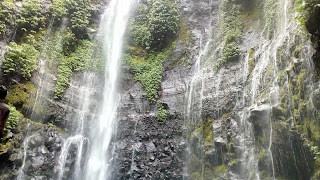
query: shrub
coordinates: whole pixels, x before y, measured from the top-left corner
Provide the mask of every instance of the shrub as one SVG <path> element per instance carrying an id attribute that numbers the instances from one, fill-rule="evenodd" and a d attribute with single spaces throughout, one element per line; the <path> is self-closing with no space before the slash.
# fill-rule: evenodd
<path id="1" fill-rule="evenodd" d="M 37 30 L 45 25 L 45 19 L 46 19 L 44 14 L 42 14 L 42 10 L 43 8 L 40 3 L 40 0 L 31 0 L 27 1 L 23 1 L 22 6 L 20 10 L 20 14 L 18 15 L 17 24 L 20 30 L 27 31 L 33 30 Z"/>
<path id="2" fill-rule="evenodd" d="M 16 73 L 17 72 L 22 75 L 25 79 L 27 79 L 31 77 L 31 73 L 35 70 L 37 64 L 37 60 L 39 55 L 39 52 L 31 45 L 27 44 L 17 45 L 16 43 L 12 42 L 7 48 L 7 50 L 4 57 L 3 64 L 3 68 L 5 76 L 12 75 L 12 73 Z"/>
<path id="3" fill-rule="evenodd" d="M 62 21 L 63 17 L 66 17 L 67 15 L 68 9 L 66 7 L 66 1 L 64 0 L 54 0 L 51 5 L 49 10 L 53 19 L 58 22 Z"/>
<path id="4" fill-rule="evenodd" d="M 297 0 L 296 3 L 296 7 L 295 12 L 299 12 L 299 17 L 298 15 L 297 19 L 303 27 L 306 27 L 308 31 L 312 34 L 315 34 L 320 32 L 320 27 L 319 23 L 320 19 L 319 16 L 320 12 L 319 1 L 317 0 Z"/>
<path id="5" fill-rule="evenodd" d="M 88 1 L 70 0 L 54 0 L 50 7 L 50 11 L 52 18 L 54 18 L 55 22 L 57 23 L 62 21 L 63 17 L 68 17 L 71 21 L 71 29 L 74 34 L 79 38 L 82 38 L 84 32 L 89 23 L 89 20 L 91 16 L 89 7 L 90 7 Z"/>
<path id="6" fill-rule="evenodd" d="M 56 85 L 55 90 L 55 98 L 60 98 L 66 87 L 73 72 L 74 71 L 78 71 L 86 69 L 90 68 L 89 67 L 89 63 L 91 59 L 93 52 L 93 43 L 89 41 L 85 40 L 82 40 L 76 50 L 68 56 L 65 56 L 60 59 L 60 64 L 58 67 L 58 72 Z"/>
<path id="7" fill-rule="evenodd" d="M 16 8 L 14 4 L 10 2 L 5 1 L 0 3 L 0 35 L 3 37 L 5 34 L 7 28 L 6 26 L 8 25 L 12 27 L 14 27 L 16 22 L 15 16 L 14 12 Z"/>
<path id="8" fill-rule="evenodd" d="M 15 106 L 9 105 L 10 113 L 7 123 L 6 122 L 5 130 L 11 130 L 15 129 L 18 124 L 19 120 L 24 116 L 14 107 Z"/>
<path id="9" fill-rule="evenodd" d="M 161 101 L 157 101 L 158 108 L 158 112 L 157 115 L 158 121 L 162 122 L 166 122 L 167 120 L 167 111 L 164 107 L 162 102 Z"/>
<path id="10" fill-rule="evenodd" d="M 266 23 L 265 28 L 266 28 L 267 38 L 271 39 L 272 38 L 274 34 L 275 25 L 276 21 L 275 23 L 277 4 L 275 0 L 266 0 L 264 7 Z"/>
<path id="11" fill-rule="evenodd" d="M 72 26 L 71 29 L 74 34 L 78 37 L 82 36 L 81 35 L 85 30 L 89 23 L 89 19 L 91 16 L 91 15 L 88 8 L 89 6 L 88 1 L 84 1 L 70 0 L 71 1 L 66 1 L 66 7 L 68 7 L 68 12 L 69 16 L 71 19 Z"/>
<path id="12" fill-rule="evenodd" d="M 161 49 L 167 45 L 169 40 L 174 38 L 178 34 L 179 28 L 179 8 L 177 0 L 152 0 L 140 4 L 138 9 L 138 13 L 133 22 L 132 30 L 133 40 L 135 45 L 144 47 L 147 49 L 154 48 Z"/>
<path id="13" fill-rule="evenodd" d="M 131 55 L 127 55 L 127 61 L 129 65 L 133 68 L 134 74 L 134 78 L 142 83 L 143 87 L 145 90 L 147 94 L 148 99 L 151 101 L 155 102 L 158 97 L 158 90 L 159 90 L 161 86 L 162 76 L 163 69 L 162 64 L 167 58 L 167 57 L 171 51 L 169 50 L 171 49 L 167 49 L 162 52 L 159 53 L 154 51 L 149 53 L 148 57 L 140 58 L 142 57 Z"/>

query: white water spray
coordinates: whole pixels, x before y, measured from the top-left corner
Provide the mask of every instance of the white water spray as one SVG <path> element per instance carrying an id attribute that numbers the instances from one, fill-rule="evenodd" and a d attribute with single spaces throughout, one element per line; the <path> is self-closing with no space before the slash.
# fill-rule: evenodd
<path id="1" fill-rule="evenodd" d="M 114 127 L 114 122 L 116 117 L 116 113 L 118 102 L 117 82 L 120 69 L 121 54 L 122 50 L 123 39 L 126 29 L 131 7 L 134 1 L 135 0 L 112 0 L 109 5 L 104 15 L 100 25 L 101 29 L 100 30 L 103 35 L 104 45 L 103 49 L 106 58 L 105 80 L 103 106 L 97 124 L 92 128 L 91 133 L 92 142 L 88 162 L 86 168 L 86 172 L 85 179 L 103 180 L 108 179 L 108 174 L 110 171 L 110 165 L 108 152 Z"/>

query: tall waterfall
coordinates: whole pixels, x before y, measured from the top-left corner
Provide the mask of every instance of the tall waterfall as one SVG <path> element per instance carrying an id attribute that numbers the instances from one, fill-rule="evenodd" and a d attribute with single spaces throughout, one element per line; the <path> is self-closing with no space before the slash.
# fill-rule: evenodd
<path id="1" fill-rule="evenodd" d="M 110 163 L 109 161 L 110 157 L 108 151 L 114 129 L 114 122 L 116 117 L 116 113 L 118 101 L 117 88 L 117 83 L 120 69 L 119 66 L 120 65 L 123 39 L 125 33 L 130 11 L 133 0 L 112 0 L 109 5 L 104 14 L 100 26 L 100 32 L 103 38 L 103 46 L 104 56 L 106 59 L 104 96 L 101 114 L 100 114 L 99 119 L 91 128 L 91 142 L 88 162 L 86 166 L 85 179 L 103 180 L 108 179 L 108 174 L 110 171 Z"/>

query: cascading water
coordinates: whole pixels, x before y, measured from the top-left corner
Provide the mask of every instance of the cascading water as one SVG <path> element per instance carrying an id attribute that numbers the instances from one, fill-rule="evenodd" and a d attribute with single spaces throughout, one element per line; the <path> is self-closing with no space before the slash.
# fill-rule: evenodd
<path id="1" fill-rule="evenodd" d="M 71 157 L 74 158 L 75 162 L 73 166 L 72 173 L 67 176 L 72 176 L 72 179 L 80 179 L 82 173 L 83 157 L 86 150 L 86 145 L 88 142 L 85 131 L 85 127 L 89 121 L 90 123 L 94 117 L 90 115 L 91 97 L 94 92 L 94 88 L 93 79 L 96 78 L 94 73 L 87 72 L 83 74 L 84 79 L 82 85 L 80 88 L 80 111 L 73 116 L 73 120 L 77 123 L 74 124 L 75 127 L 74 134 L 67 138 L 64 142 L 59 159 L 59 165 L 57 171 L 58 171 L 57 180 L 63 179 L 64 173 L 68 159 Z M 75 153 L 75 157 L 70 155 L 71 153 Z"/>
<path id="2" fill-rule="evenodd" d="M 108 174 L 110 171 L 110 154 L 108 153 L 109 147 L 114 129 L 114 123 L 116 116 L 117 105 L 118 101 L 117 88 L 117 83 L 119 74 L 123 39 L 126 29 L 127 23 L 134 0 L 112 0 L 103 16 L 100 27 L 100 31 L 103 37 L 103 44 L 104 57 L 106 57 L 105 76 L 105 83 L 103 96 L 104 96 L 102 109 L 98 121 L 91 126 L 91 145 L 88 157 L 89 158 L 86 166 L 85 175 L 85 179 L 103 180 L 108 179 Z"/>
<path id="3" fill-rule="evenodd" d="M 23 161 L 21 166 L 18 171 L 17 180 L 23 180 L 24 178 L 24 169 L 27 157 L 27 154 L 28 146 L 30 138 L 32 138 L 32 136 L 29 136 L 25 138 L 23 144 L 23 150 L 24 148 L 23 155 Z M 28 128 L 30 124 L 28 124 L 27 127 Z"/>
<path id="4" fill-rule="evenodd" d="M 257 63 L 252 72 L 252 78 L 249 80 L 248 72 L 244 74 L 244 81 L 245 87 L 243 95 L 243 111 L 238 115 L 241 117 L 240 130 L 240 146 L 242 150 L 242 155 L 241 159 L 242 165 L 242 176 L 248 179 L 262 179 L 259 170 L 259 156 L 257 147 L 257 143 L 255 139 L 254 128 L 249 116 L 252 110 L 261 111 L 265 111 L 267 112 L 263 117 L 269 129 L 264 136 L 267 140 L 268 146 L 260 152 L 267 151 L 270 171 L 272 179 L 275 179 L 275 170 L 272 152 L 273 124 L 272 126 L 271 108 L 269 105 L 274 106 L 279 103 L 278 91 L 279 93 L 278 76 L 279 76 L 278 67 L 279 58 L 277 54 L 278 51 L 281 47 L 290 37 L 290 31 L 288 31 L 287 26 L 289 20 L 287 13 L 289 2 L 285 1 L 283 5 L 279 2 L 279 7 L 286 9 L 281 15 L 281 20 L 284 24 L 276 34 L 274 40 L 266 40 L 263 35 L 264 31 L 261 33 L 259 47 L 254 53 L 254 59 Z M 271 83 L 267 84 L 266 76 L 270 75 Z M 261 96 L 263 91 L 267 91 L 268 97 Z M 245 63 L 248 63 L 249 55 L 247 55 Z M 250 81 L 250 89 L 246 88 L 248 87 L 247 81 Z M 244 68 L 248 68 L 247 64 Z M 247 101 L 245 97 L 249 97 Z M 263 105 L 266 101 L 267 105 Z"/>
<path id="5" fill-rule="evenodd" d="M 37 91 L 35 95 L 35 101 L 32 107 L 33 108 L 28 109 L 28 113 L 27 113 L 31 120 L 32 119 L 37 119 L 40 107 L 44 106 L 45 102 L 44 98 L 48 98 L 48 89 L 46 89 L 47 84 L 51 75 L 48 73 L 47 60 L 48 62 L 47 55 L 47 49 L 49 45 L 48 43 L 51 37 L 52 39 L 54 35 L 52 31 L 52 27 L 54 20 L 50 20 L 50 22 L 46 32 L 45 40 L 41 49 L 39 61 L 38 72 L 39 70 L 39 76 L 37 88 Z M 28 146 L 30 140 L 33 136 L 32 134 L 30 137 L 28 131 L 30 123 L 29 122 L 27 128 L 27 133 L 25 139 L 23 143 L 23 149 L 24 149 L 22 166 L 19 169 L 17 177 L 17 180 L 22 180 L 25 178 L 24 175 L 24 169 L 27 158 L 27 154 Z M 61 24 L 60 29 L 55 35 L 58 39 L 54 45 L 57 50 L 61 50 L 62 48 L 62 40 L 63 40 L 61 35 L 65 29 L 67 25 L 67 20 L 65 19 L 64 18 Z"/>
<path id="6" fill-rule="evenodd" d="M 47 106 L 46 105 L 46 100 L 44 99 L 48 98 L 50 89 L 48 89 L 48 83 L 52 82 L 52 74 L 50 74 L 50 67 L 48 67 L 48 62 L 50 61 L 48 57 L 48 48 L 52 48 L 56 52 L 60 53 L 62 52 L 63 44 L 63 37 L 62 35 L 65 30 L 67 26 L 67 20 L 68 19 L 64 18 L 61 23 L 59 31 L 55 32 L 53 32 L 52 27 L 54 20 L 55 19 L 52 19 L 49 25 L 46 33 L 46 37 L 41 49 L 38 68 L 39 75 L 37 81 L 38 82 L 37 87 L 37 91 L 35 97 L 35 101 L 31 109 L 28 110 L 28 115 L 30 119 L 39 119 L 42 115 L 40 111 L 41 111 L 41 107 Z M 54 38 L 56 40 L 54 44 L 52 44 L 48 43 Z M 49 47 L 49 46 L 53 46 L 54 47 Z M 52 57 L 55 58 L 59 58 L 57 57 Z"/>

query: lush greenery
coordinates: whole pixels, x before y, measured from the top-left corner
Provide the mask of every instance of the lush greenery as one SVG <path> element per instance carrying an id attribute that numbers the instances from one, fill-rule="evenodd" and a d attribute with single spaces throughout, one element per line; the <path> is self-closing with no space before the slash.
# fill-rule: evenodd
<path id="1" fill-rule="evenodd" d="M 160 85 L 162 80 L 162 74 L 163 70 L 162 63 L 166 60 L 169 53 L 170 53 L 170 49 L 167 49 L 162 52 L 158 53 L 159 52 L 150 52 L 150 54 L 149 55 L 145 57 L 141 57 L 133 55 L 129 56 L 126 57 L 127 62 L 133 69 L 135 79 L 141 82 L 147 94 L 148 99 L 154 102 L 158 99 L 158 90 L 160 89 Z"/>
<path id="2" fill-rule="evenodd" d="M 317 10 L 319 2 L 318 0 L 297 0 L 296 3 L 296 7 L 298 7 L 294 10 L 297 12 L 299 12 L 299 15 L 297 19 L 298 19 L 301 24 L 305 26 L 307 22 L 308 21 L 314 18 L 319 19 L 319 17 L 313 17 L 314 14 Z"/>
<path id="3" fill-rule="evenodd" d="M 125 57 L 127 63 L 132 67 L 135 79 L 141 82 L 147 94 L 148 99 L 154 103 L 157 103 L 158 109 L 158 120 L 164 122 L 167 120 L 167 111 L 159 99 L 159 91 L 161 87 L 163 64 L 166 61 L 171 50 L 174 45 L 172 44 L 179 32 L 180 22 L 179 4 L 177 0 L 150 0 L 148 1 L 143 1 L 139 4 L 138 9 L 136 14 L 131 22 L 130 29 L 129 31 L 131 36 Z"/>
<path id="4" fill-rule="evenodd" d="M 168 118 L 167 111 L 164 107 L 163 103 L 159 100 L 157 101 L 158 109 L 157 116 L 158 120 L 162 122 L 166 122 L 167 118 Z"/>
<path id="5" fill-rule="evenodd" d="M 0 2 L 0 36 L 2 36 L 2 39 L 5 35 L 5 33 L 8 25 L 9 26 L 14 27 L 16 22 L 16 16 L 15 18 L 14 13 L 15 5 L 11 2 L 4 1 L 6 2 Z"/>
<path id="6" fill-rule="evenodd" d="M 58 23 L 62 22 L 63 18 L 67 18 L 71 20 L 71 29 L 72 31 L 77 37 L 82 38 L 83 35 L 85 31 L 85 29 L 89 24 L 91 15 L 90 12 L 90 6 L 88 2 L 89 1 L 69 0 L 54 0 L 50 8 L 51 15 L 57 24 Z"/>
<path id="7" fill-rule="evenodd" d="M 8 120 L 5 127 L 5 130 L 10 130 L 15 129 L 18 124 L 19 120 L 24 116 L 14 107 L 15 106 L 9 105 L 10 113 Z"/>
<path id="8" fill-rule="evenodd" d="M 28 31 L 34 30 L 38 30 L 39 28 L 44 27 L 46 18 L 45 15 L 46 14 L 42 14 L 43 10 L 42 11 L 43 8 L 40 2 L 40 0 L 32 0 L 28 1 L 23 1 L 22 6 L 20 9 L 20 13 L 18 14 L 17 23 L 19 30 Z"/>
<path id="9" fill-rule="evenodd" d="M 160 49 L 168 45 L 175 37 L 178 33 L 179 29 L 179 8 L 177 0 L 148 0 L 150 1 L 145 1 L 139 5 L 137 15 L 132 22 L 132 27 L 133 41 L 136 46 L 140 46 L 149 49 Z"/>
<path id="10" fill-rule="evenodd" d="M 26 82 L 23 84 L 17 84 L 9 88 L 8 95 L 6 98 L 7 103 L 13 105 L 19 109 L 23 108 L 27 108 L 25 103 L 29 101 L 30 99 L 30 94 L 32 93 L 36 93 L 36 89 L 34 85 L 30 82 Z"/>
<path id="11" fill-rule="evenodd" d="M 238 59 L 240 55 L 239 44 L 240 43 L 243 29 L 243 23 L 241 19 L 242 2 L 233 0 L 225 0 L 222 2 L 221 9 L 222 16 L 221 19 L 221 26 L 223 41 L 223 46 L 221 52 L 221 56 L 214 65 L 215 70 L 217 70 L 226 63 L 230 61 L 233 61 Z"/>
<path id="12" fill-rule="evenodd" d="M 93 52 L 93 43 L 87 40 L 83 40 L 79 42 L 79 44 L 76 50 L 68 55 L 69 56 L 64 56 L 60 59 L 60 63 L 58 67 L 58 72 L 56 85 L 55 90 L 55 98 L 58 98 L 62 96 L 62 94 L 67 86 L 68 83 L 71 76 L 74 71 L 78 71 L 86 69 L 88 69 L 90 64 L 89 63 L 91 59 Z"/>
<path id="13" fill-rule="evenodd" d="M 3 64 L 4 74 L 7 76 L 11 75 L 10 76 L 14 73 L 16 73 L 20 74 L 26 79 L 30 78 L 31 77 L 31 73 L 35 70 L 37 64 L 39 53 L 32 45 L 28 44 L 17 45 L 16 43 L 12 42 L 7 48 L 3 62 Z"/>

